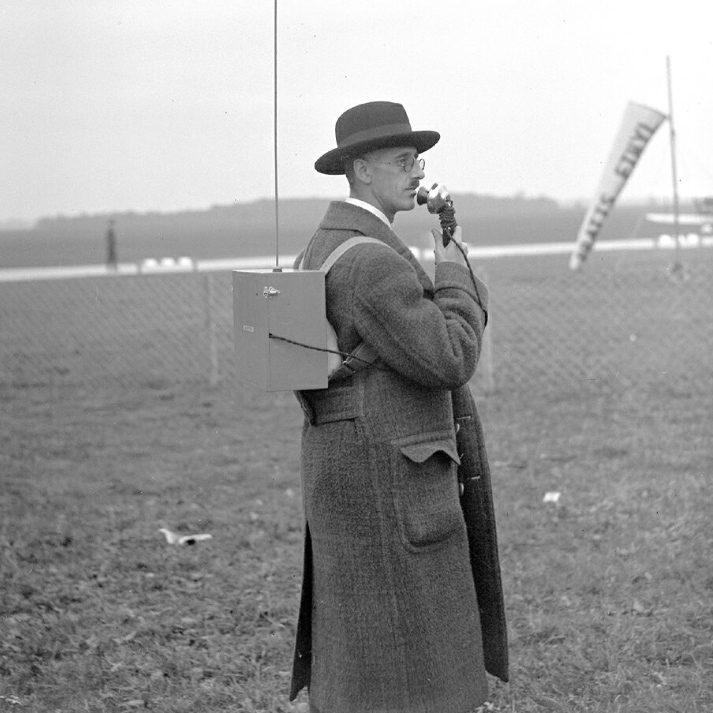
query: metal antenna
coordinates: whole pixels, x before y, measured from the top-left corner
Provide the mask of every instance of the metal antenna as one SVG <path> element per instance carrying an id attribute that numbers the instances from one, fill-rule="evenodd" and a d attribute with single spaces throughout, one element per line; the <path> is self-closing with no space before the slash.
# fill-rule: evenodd
<path id="1" fill-rule="evenodd" d="M 273 103 L 274 111 L 273 122 L 274 130 L 273 137 L 274 159 L 274 193 L 275 215 L 275 271 L 280 271 L 279 262 L 279 197 L 278 174 L 278 160 L 277 91 L 277 77 L 278 67 L 277 45 L 278 23 L 277 0 L 274 0 L 274 34 L 273 43 L 274 49 L 273 53 L 274 73 L 273 82 L 274 88 Z"/>

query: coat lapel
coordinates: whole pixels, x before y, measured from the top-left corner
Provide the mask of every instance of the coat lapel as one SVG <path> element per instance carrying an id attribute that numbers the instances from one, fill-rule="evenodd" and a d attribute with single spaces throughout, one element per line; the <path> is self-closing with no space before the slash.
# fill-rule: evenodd
<path id="1" fill-rule="evenodd" d="M 434 291 L 433 283 L 411 251 L 399 237 L 393 231 L 374 215 L 359 207 L 345 202 L 335 201 L 330 204 L 326 214 L 320 224 L 320 229 L 332 231 L 349 231 L 351 235 L 356 232 L 369 237 L 377 238 L 386 244 L 407 260 L 414 270 L 420 283 L 428 297 L 432 298 Z"/>

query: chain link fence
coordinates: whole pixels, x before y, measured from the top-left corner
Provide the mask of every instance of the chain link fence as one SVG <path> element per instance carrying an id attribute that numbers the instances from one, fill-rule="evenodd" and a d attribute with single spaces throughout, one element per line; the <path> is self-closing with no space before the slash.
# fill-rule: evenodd
<path id="1" fill-rule="evenodd" d="M 583 271 L 572 274 L 561 256 L 531 256 L 482 260 L 477 268 L 490 287 L 491 299 L 488 339 L 475 381 L 476 388 L 487 390 L 526 388 L 558 392 L 595 388 L 647 388 L 658 382 L 710 384 L 713 373 L 713 250 L 701 248 L 683 254 L 683 271 L 672 270 L 672 252 L 623 253 L 605 260 L 594 253 Z M 158 388 L 169 384 L 195 382 L 229 385 L 237 380 L 233 345 L 231 273 L 226 268 L 219 271 L 97 276 L 0 282 L 0 383 L 5 389 L 32 386 L 142 386 Z"/>
<path id="2" fill-rule="evenodd" d="M 552 391 L 649 388 L 659 384 L 711 384 L 713 375 L 713 250 L 691 253 L 680 268 L 671 259 L 671 254 L 625 255 L 608 262 L 588 266 L 583 272 L 574 274 L 563 269 L 539 276 L 532 260 L 516 265 L 500 265 L 489 273 L 493 298 L 493 366 L 496 384 L 518 388 L 530 386 Z"/>

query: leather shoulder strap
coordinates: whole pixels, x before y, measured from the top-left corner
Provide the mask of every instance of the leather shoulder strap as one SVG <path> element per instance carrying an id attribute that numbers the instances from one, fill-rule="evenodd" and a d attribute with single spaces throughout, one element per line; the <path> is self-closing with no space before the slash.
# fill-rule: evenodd
<path id="1" fill-rule="evenodd" d="M 376 243 L 384 245 L 383 241 L 374 238 L 363 236 L 356 236 L 346 240 L 330 253 L 320 268 L 318 269 L 328 273 L 331 268 L 343 254 L 356 245 L 366 243 Z M 298 257 L 296 261 L 296 270 L 305 270 L 304 265 L 306 257 L 306 249 Z"/>
<path id="2" fill-rule="evenodd" d="M 373 363 L 377 357 L 376 353 L 362 341 L 346 358 L 338 368 L 330 375 L 329 382 L 337 381 L 350 376 Z M 355 236 L 341 243 L 326 259 L 320 268 L 326 274 L 337 261 L 349 250 L 359 244 L 374 243 L 390 247 L 378 239 L 364 236 Z M 299 269 L 303 269 L 304 257 L 300 263 Z"/>
<path id="3" fill-rule="evenodd" d="M 349 250 L 359 244 L 372 243 L 383 245 L 385 245 L 383 242 L 375 238 L 363 236 L 356 236 L 346 240 L 333 250 L 323 263 L 320 269 L 326 273 L 328 273 L 332 266 Z"/>

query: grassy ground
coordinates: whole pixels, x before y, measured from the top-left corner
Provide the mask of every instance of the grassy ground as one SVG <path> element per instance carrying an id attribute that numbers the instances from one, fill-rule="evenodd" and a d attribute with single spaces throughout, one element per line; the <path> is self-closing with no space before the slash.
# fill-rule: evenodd
<path id="1" fill-rule="evenodd" d="M 156 384 L 154 388 L 72 391 L 40 387 L 6 388 L 0 395 L 0 711 L 126 711 L 146 709 L 162 713 L 244 711 L 279 713 L 301 709 L 286 702 L 301 572 L 301 507 L 298 459 L 301 413 L 291 394 L 263 394 L 245 387 L 174 387 Z M 663 381 L 644 391 L 633 389 L 560 393 L 502 389 L 479 399 L 492 463 L 511 645 L 511 684 L 492 683 L 494 709 L 513 713 L 576 712 L 637 713 L 709 711 L 713 709 L 713 570 L 710 566 L 713 452 L 708 424 L 712 405 L 710 388 Z M 213 540 L 183 547 L 167 545 L 159 526 L 183 533 L 211 532 Z M 562 493 L 557 504 L 542 502 L 550 490 Z"/>
<path id="2" fill-rule="evenodd" d="M 304 696 L 293 707 L 287 700 L 301 573 L 302 522 L 299 471 L 300 410 L 291 394 L 265 394 L 240 385 L 221 367 L 222 386 L 178 385 L 172 375 L 194 376 L 203 362 L 208 321 L 216 324 L 219 362 L 232 365 L 229 275 L 216 278 L 213 318 L 206 320 L 204 282 L 176 279 L 97 280 L 6 286 L 0 305 L 0 374 L 17 367 L 16 378 L 0 380 L 0 711 L 64 712 L 153 710 L 159 713 L 287 712 L 304 710 Z M 492 463 L 511 648 L 511 684 L 491 683 L 494 710 L 513 713 L 693 713 L 713 710 L 713 585 L 710 475 L 713 471 L 710 298 L 711 253 L 687 254 L 688 280 L 672 281 L 658 255 L 603 256 L 576 279 L 552 261 L 512 260 L 487 264 L 492 301 L 491 325 L 495 391 L 483 394 L 483 378 L 475 380 Z M 212 540 L 185 547 L 167 545 L 160 527 L 185 533 L 211 532 Z M 547 492 L 560 492 L 558 504 L 542 502 Z"/>

